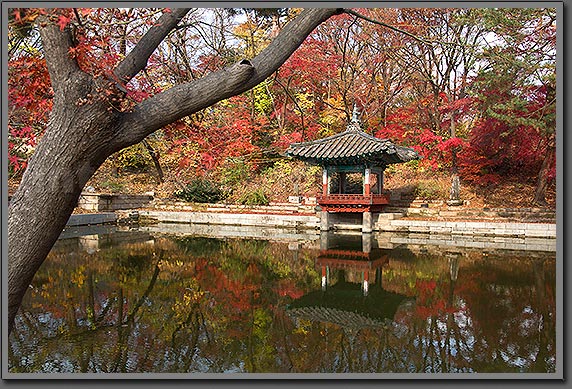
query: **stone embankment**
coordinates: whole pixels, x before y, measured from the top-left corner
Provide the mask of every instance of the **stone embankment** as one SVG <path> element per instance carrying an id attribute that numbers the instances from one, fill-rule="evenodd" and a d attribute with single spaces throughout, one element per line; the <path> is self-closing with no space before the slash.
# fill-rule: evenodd
<path id="1" fill-rule="evenodd" d="M 152 199 L 152 195 L 139 196 L 83 194 L 78 206 L 93 212 L 113 211 L 95 214 L 72 215 L 67 226 L 87 225 L 107 223 L 148 223 L 159 222 L 216 225 L 292 228 L 300 230 L 320 229 L 320 217 L 311 201 L 291 203 L 277 203 L 266 206 L 252 206 L 221 204 L 193 204 L 172 200 Z M 556 238 L 556 216 L 553 210 L 537 208 L 522 208 L 512 209 L 490 208 L 478 209 L 467 206 L 449 207 L 442 202 L 413 200 L 402 204 L 395 202 L 382 213 L 373 213 L 372 218 L 372 230 L 382 232 L 414 233 L 443 235 L 527 238 Z M 328 229 L 335 230 L 362 230 L 361 214 L 341 214 L 330 217 Z"/>

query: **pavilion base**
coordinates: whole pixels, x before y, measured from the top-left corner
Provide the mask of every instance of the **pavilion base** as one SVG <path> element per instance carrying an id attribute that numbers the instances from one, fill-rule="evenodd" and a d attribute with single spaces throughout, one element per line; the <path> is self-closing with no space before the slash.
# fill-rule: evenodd
<path id="1" fill-rule="evenodd" d="M 373 233 L 375 216 L 372 212 L 357 212 L 351 213 L 347 212 L 341 213 L 336 213 L 325 211 L 319 212 L 320 220 L 320 231 L 327 231 L 336 229 L 349 230 L 361 230 L 362 233 Z"/>
<path id="2" fill-rule="evenodd" d="M 321 211 L 320 214 L 320 230 L 323 231 L 328 231 L 330 228 L 330 221 L 329 212 L 325 211 Z"/>
<path id="3" fill-rule="evenodd" d="M 372 212 L 363 212 L 362 223 L 362 232 L 365 233 L 370 233 L 373 231 L 372 216 Z"/>

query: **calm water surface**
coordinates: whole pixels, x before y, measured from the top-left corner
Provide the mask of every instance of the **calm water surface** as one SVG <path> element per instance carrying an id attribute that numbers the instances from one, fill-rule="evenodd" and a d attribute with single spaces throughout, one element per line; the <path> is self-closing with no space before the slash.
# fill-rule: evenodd
<path id="1" fill-rule="evenodd" d="M 219 239 L 133 231 L 90 235 L 59 240 L 32 283 L 9 341 L 9 368 L 11 372 L 329 372 L 555 372 L 555 253 L 476 249 L 445 249 L 434 246 L 400 246 L 390 249 L 379 248 L 377 237 L 325 235 L 320 239 L 283 242 L 255 239 Z"/>

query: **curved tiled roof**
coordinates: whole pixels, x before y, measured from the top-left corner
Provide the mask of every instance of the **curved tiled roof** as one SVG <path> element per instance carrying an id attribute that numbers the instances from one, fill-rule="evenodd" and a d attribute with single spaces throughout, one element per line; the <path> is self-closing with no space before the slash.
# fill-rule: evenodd
<path id="1" fill-rule="evenodd" d="M 344 132 L 318 140 L 291 144 L 286 151 L 285 155 L 318 165 L 333 165 L 366 164 L 385 166 L 391 164 L 404 162 L 421 158 L 413 149 L 396 145 L 387 139 L 380 139 L 363 132 L 360 124 L 355 117 Z"/>
<path id="2" fill-rule="evenodd" d="M 414 299 L 399 294 L 387 291 L 375 286 L 371 286 L 370 293 L 367 297 L 362 296 L 361 285 L 348 283 L 339 283 L 323 291 L 319 290 L 311 292 L 295 300 L 288 306 L 287 311 L 290 316 L 315 321 L 332 323 L 348 328 L 358 329 L 370 327 L 384 326 L 392 322 L 397 311 L 403 306 L 410 303 Z"/>

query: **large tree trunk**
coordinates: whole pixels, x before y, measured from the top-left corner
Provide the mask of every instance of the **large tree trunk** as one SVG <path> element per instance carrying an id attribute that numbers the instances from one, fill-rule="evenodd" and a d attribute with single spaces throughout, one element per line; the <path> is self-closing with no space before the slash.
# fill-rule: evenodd
<path id="1" fill-rule="evenodd" d="M 95 79 L 82 71 L 74 60 L 68 56 L 72 41 L 69 29 L 62 30 L 45 18 L 40 24 L 41 37 L 55 97 L 49 125 L 29 163 L 20 185 L 10 203 L 8 215 L 8 327 L 10 332 L 22 300 L 36 272 L 43 262 L 64 227 L 76 204 L 84 185 L 108 156 L 125 147 L 138 143 L 151 133 L 166 125 L 207 107 L 223 99 L 245 92 L 271 75 L 294 51 L 316 26 L 341 10 L 329 9 L 309 9 L 304 11 L 282 31 L 266 49 L 250 61 L 246 60 L 187 84 L 179 85 L 139 103 L 131 112 L 121 112 L 117 109 L 111 109 L 109 97 L 122 98 L 124 90 L 123 86 L 145 67 L 149 56 L 189 10 L 175 10 L 164 14 L 117 67 L 112 78 L 121 81 Z M 104 97 L 104 91 L 112 91 L 112 96 Z"/>
<path id="2" fill-rule="evenodd" d="M 555 145 L 550 145 L 547 149 L 541 168 L 538 175 L 537 183 L 533 203 L 538 205 L 545 206 L 547 205 L 546 197 L 546 193 L 548 188 L 548 175 L 551 168 L 552 168 L 555 151 Z"/>

